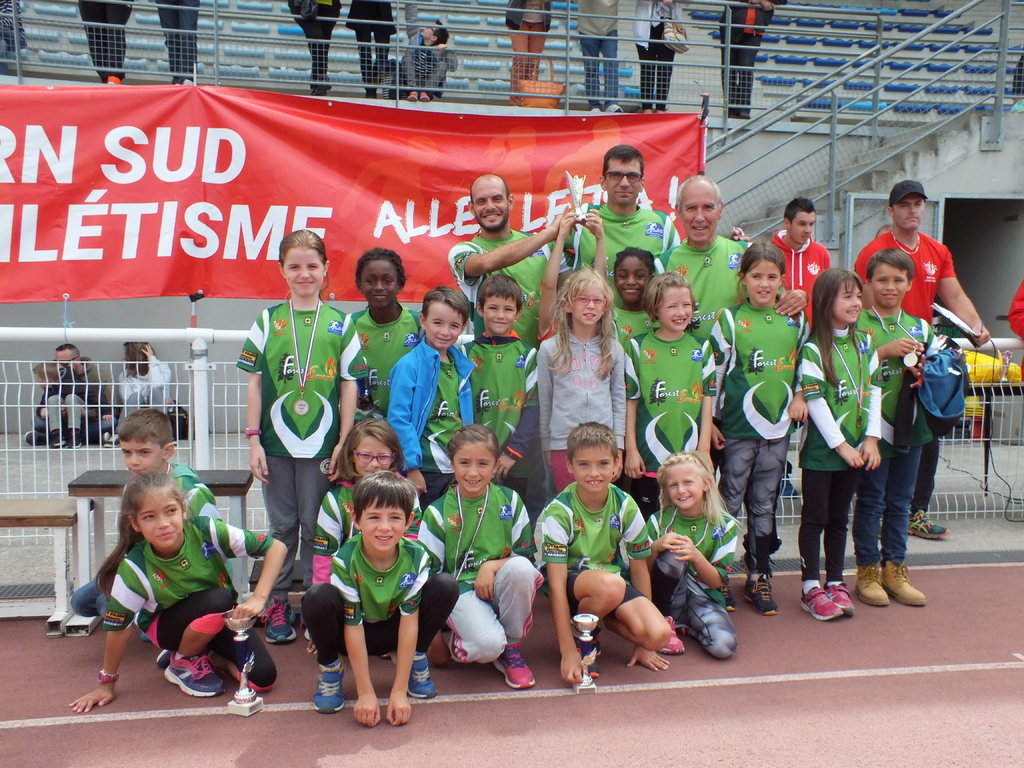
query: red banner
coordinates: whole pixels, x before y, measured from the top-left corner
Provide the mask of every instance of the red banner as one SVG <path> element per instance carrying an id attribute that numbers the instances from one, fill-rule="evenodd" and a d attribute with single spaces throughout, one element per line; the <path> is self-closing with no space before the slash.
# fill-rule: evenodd
<path id="1" fill-rule="evenodd" d="M 532 117 L 435 113 L 217 87 L 137 86 L 119 88 L 0 86 L 0 275 L 0 302 L 78 300 L 184 295 L 201 289 L 211 297 L 276 299 L 285 293 L 276 262 L 281 236 L 304 227 L 323 235 L 331 258 L 331 289 L 339 300 L 360 299 L 351 279 L 358 254 L 371 247 L 392 248 L 402 256 L 410 280 L 401 298 L 416 302 L 428 287 L 453 283 L 446 257 L 451 244 L 474 236 L 478 230 L 468 205 L 468 185 L 478 175 L 490 171 L 506 177 L 515 198 L 511 226 L 528 232 L 541 228 L 569 204 L 564 172 L 587 176 L 587 200 L 598 202 L 602 154 L 616 143 L 634 144 L 645 155 L 647 205 L 670 212 L 678 184 L 703 167 L 703 130 L 695 115 L 615 115 Z"/>

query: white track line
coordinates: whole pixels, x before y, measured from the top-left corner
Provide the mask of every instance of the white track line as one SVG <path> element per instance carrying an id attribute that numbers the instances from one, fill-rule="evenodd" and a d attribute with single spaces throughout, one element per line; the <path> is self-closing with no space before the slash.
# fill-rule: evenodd
<path id="1" fill-rule="evenodd" d="M 1013 653 L 1020 661 L 847 670 L 695 680 L 597 686 L 599 694 L 632 693 L 784 683 L 807 682 L 825 680 L 894 677 L 910 675 L 979 672 L 1005 670 L 1024 671 L 1024 654 Z M 23 727 L 45 727 L 110 722 L 123 722 L 170 718 L 218 716 L 230 716 L 225 707 L 194 707 L 189 708 L 120 713 L 94 713 L 61 717 L 0 721 L 0 731 Z M 466 703 L 485 701 L 552 698 L 575 695 L 571 688 L 559 688 L 448 695 L 443 695 L 431 700 L 416 700 L 415 705 Z M 264 712 L 312 711 L 311 702 L 265 704 Z"/>

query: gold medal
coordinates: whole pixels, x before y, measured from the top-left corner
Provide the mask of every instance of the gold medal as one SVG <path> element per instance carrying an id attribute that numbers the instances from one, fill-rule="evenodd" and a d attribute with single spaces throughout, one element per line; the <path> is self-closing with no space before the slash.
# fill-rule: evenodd
<path id="1" fill-rule="evenodd" d="M 304 416 L 309 412 L 310 408 L 309 403 L 305 399 L 299 398 L 301 399 L 297 400 L 293 406 L 293 409 L 296 415 L 300 416 Z"/>

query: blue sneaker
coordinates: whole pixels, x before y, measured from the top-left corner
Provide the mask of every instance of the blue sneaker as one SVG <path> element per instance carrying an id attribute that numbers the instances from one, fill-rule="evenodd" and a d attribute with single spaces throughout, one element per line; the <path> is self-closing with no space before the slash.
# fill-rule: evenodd
<path id="1" fill-rule="evenodd" d="M 291 606 L 287 603 L 280 600 L 280 598 L 274 597 L 270 603 L 263 611 L 261 617 L 266 627 L 266 641 L 271 644 L 283 644 L 295 640 L 297 636 L 293 626 L 295 619 Z"/>
<path id="2" fill-rule="evenodd" d="M 224 685 L 222 680 L 212 668 L 207 652 L 189 657 L 183 657 L 177 654 L 171 657 L 169 664 L 164 673 L 165 678 L 176 685 L 184 692 L 189 695 L 199 697 L 210 697 L 224 693 Z"/>
<path id="3" fill-rule="evenodd" d="M 335 665 L 329 666 L 319 665 L 319 675 L 316 692 L 313 697 L 313 707 L 317 712 L 327 714 L 337 712 L 343 708 L 344 701 L 342 691 L 342 683 L 344 675 L 344 661 L 339 658 Z"/>
<path id="4" fill-rule="evenodd" d="M 438 692 L 430 677 L 430 672 L 427 658 L 425 653 L 415 652 L 411 669 L 408 686 L 408 695 L 414 698 L 425 699 L 434 698 Z"/>
<path id="5" fill-rule="evenodd" d="M 156 666 L 160 669 L 164 670 L 168 668 L 171 660 L 171 651 L 165 649 L 160 651 L 156 659 Z"/>

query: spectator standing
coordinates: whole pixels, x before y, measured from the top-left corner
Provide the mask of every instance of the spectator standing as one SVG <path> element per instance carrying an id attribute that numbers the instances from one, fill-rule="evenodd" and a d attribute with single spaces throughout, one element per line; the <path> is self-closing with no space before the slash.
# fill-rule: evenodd
<path id="1" fill-rule="evenodd" d="M 20 15 L 23 5 L 20 0 L 0 0 L 0 76 L 8 75 L 8 62 L 15 62 L 16 50 L 26 50 L 27 44 L 24 28 L 20 18 L 16 22 L 14 14 L 15 2 L 19 3 L 17 7 Z"/>
<path id="2" fill-rule="evenodd" d="M 102 83 L 118 85 L 125 79 L 124 64 L 126 46 L 125 27 L 130 17 L 133 4 L 122 0 L 79 0 L 79 10 L 84 25 L 91 58 Z"/>
<path id="3" fill-rule="evenodd" d="M 169 69 L 172 77 L 172 84 L 194 83 L 194 71 L 197 59 L 197 33 L 199 0 L 160 0 L 157 7 L 160 23 L 164 33 L 168 56 Z"/>
<path id="4" fill-rule="evenodd" d="M 667 110 L 667 101 L 675 52 L 662 42 L 666 22 L 682 22 L 683 4 L 672 0 L 637 0 L 635 14 L 634 33 L 641 70 L 641 111 L 651 113 Z"/>
<path id="5" fill-rule="evenodd" d="M 538 80 L 539 56 L 543 51 L 545 43 L 545 34 L 551 29 L 551 0 L 510 0 L 506 14 L 506 25 L 510 32 L 510 37 L 514 53 L 510 83 L 510 105 L 521 107 L 523 100 L 519 83 L 524 80 Z"/>
<path id="6" fill-rule="evenodd" d="M 312 96 L 325 96 L 331 87 L 328 83 L 327 71 L 329 48 L 332 34 L 341 10 L 340 0 L 317 0 L 317 14 L 313 18 L 305 19 L 295 13 L 296 7 L 290 2 L 289 7 L 292 11 L 297 25 L 303 30 L 312 59 L 310 90 Z M 373 6 L 379 3 L 366 3 Z M 356 5 L 354 1 L 352 11 Z"/>
<path id="7" fill-rule="evenodd" d="M 754 66 L 757 50 L 760 46 L 766 28 L 771 22 L 776 6 L 786 4 L 787 0 L 747 0 L 747 3 L 738 3 L 723 10 L 720 29 L 722 42 L 723 90 L 728 106 L 728 116 L 737 119 L 749 119 Z M 730 14 L 731 24 L 727 31 L 725 14 Z"/>
<path id="8" fill-rule="evenodd" d="M 618 103 L 619 81 L 619 66 L 617 58 L 617 48 L 618 36 L 617 27 L 619 8 L 619 0 L 579 0 L 578 28 L 585 72 L 585 90 L 590 111 L 595 112 L 603 111 L 613 113 L 622 111 Z M 603 65 L 599 60 L 604 57 Z"/>

